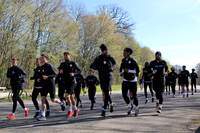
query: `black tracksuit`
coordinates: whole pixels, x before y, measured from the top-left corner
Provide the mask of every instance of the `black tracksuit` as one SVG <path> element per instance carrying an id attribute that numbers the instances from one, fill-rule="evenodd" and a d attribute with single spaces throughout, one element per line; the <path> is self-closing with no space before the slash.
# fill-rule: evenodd
<path id="1" fill-rule="evenodd" d="M 126 103 L 128 104 L 130 103 L 130 99 L 133 100 L 134 98 L 134 103 L 137 107 L 138 106 L 137 89 L 137 77 L 139 73 L 139 69 L 138 64 L 132 57 L 127 58 L 129 59 L 124 58 L 123 60 L 122 58 L 122 62 L 120 68 L 120 73 L 123 74 L 122 92 L 122 95 Z M 133 95 L 134 96 L 129 98 L 127 95 L 129 89 L 130 93 L 131 91 Z M 128 72 L 125 71 L 127 68 Z"/>
<path id="2" fill-rule="evenodd" d="M 144 68 L 143 69 L 143 73 L 142 78 L 144 81 L 144 90 L 145 98 L 147 98 L 147 88 L 149 85 L 149 89 L 152 97 L 154 96 L 154 93 L 152 87 L 152 71 L 150 67 L 146 67 Z"/>
<path id="3" fill-rule="evenodd" d="M 15 113 L 17 106 L 17 100 L 19 103 L 22 107 L 23 108 L 25 108 L 24 103 L 20 97 L 20 92 L 23 88 L 23 84 L 25 83 L 26 72 L 25 74 L 24 70 L 17 66 L 13 66 L 9 68 L 8 67 L 7 76 L 9 79 L 10 77 L 10 84 L 12 89 L 13 97 L 12 95 L 13 104 L 13 108 L 12 113 Z"/>
<path id="4" fill-rule="evenodd" d="M 75 91 L 74 89 L 75 93 L 75 96 L 77 101 L 76 104 L 78 106 L 80 101 L 81 104 L 80 94 L 81 92 L 82 87 L 83 88 L 85 88 L 85 81 L 83 75 L 81 75 L 80 73 L 75 75 L 76 82 Z"/>
<path id="5" fill-rule="evenodd" d="M 172 92 L 175 96 L 176 89 L 175 91 L 176 85 L 176 80 L 178 76 L 176 72 L 174 71 L 173 71 L 168 74 L 170 85 L 172 89 Z"/>
<path id="6" fill-rule="evenodd" d="M 70 94 L 70 95 L 74 94 L 74 90 L 76 83 L 75 77 L 74 76 L 70 76 L 70 73 L 74 73 L 75 75 L 79 73 L 81 73 L 81 71 L 77 64 L 75 62 L 66 60 L 66 61 L 61 63 L 59 67 L 59 69 L 63 70 L 64 80 L 65 88 L 64 88 L 66 93 Z"/>
<path id="7" fill-rule="evenodd" d="M 41 82 L 42 86 L 41 96 L 45 96 L 45 98 L 48 94 L 49 92 L 50 96 L 51 99 L 55 98 L 55 83 L 54 79 L 56 76 L 56 71 L 54 67 L 49 63 L 45 63 L 45 64 L 41 66 L 42 71 L 42 75 L 45 75 L 49 77 L 45 80 L 42 78 Z"/>
<path id="8" fill-rule="evenodd" d="M 91 65 L 90 68 L 96 70 L 98 70 L 100 83 L 100 86 L 103 92 L 105 97 L 104 100 L 104 109 L 107 109 L 108 103 L 109 101 L 112 105 L 112 102 L 109 92 L 111 90 L 111 86 L 112 82 L 113 73 L 112 73 L 115 68 L 116 62 L 114 58 L 110 55 L 100 54 L 102 55 L 97 56 L 94 61 Z"/>
<path id="9" fill-rule="evenodd" d="M 195 93 L 196 91 L 196 80 L 198 77 L 197 73 L 193 72 L 190 74 L 191 82 L 191 88 L 193 93 L 193 86 L 195 89 Z"/>
<path id="10" fill-rule="evenodd" d="M 40 94 L 42 90 L 42 86 L 43 86 L 41 81 L 42 79 L 42 68 L 43 67 L 39 66 L 38 67 L 34 69 L 34 74 L 32 78 L 31 76 L 31 80 L 34 80 L 34 88 L 32 94 L 32 100 L 34 105 L 37 111 L 38 109 L 39 111 L 39 107 L 38 103 L 37 98 L 39 94 L 39 92 Z M 47 100 L 46 101 L 47 110 L 49 110 L 49 104 Z"/>
<path id="11" fill-rule="evenodd" d="M 91 75 L 87 76 L 87 78 L 85 80 L 86 85 L 88 89 L 88 93 L 89 99 L 91 102 L 91 104 L 94 104 L 95 102 L 96 89 L 96 85 L 100 84 L 99 83 L 99 81 L 96 76 L 92 75 Z"/>
<path id="12" fill-rule="evenodd" d="M 152 68 L 153 72 L 153 90 L 154 90 L 156 94 L 156 98 L 159 100 L 159 104 L 162 104 L 163 102 L 163 96 L 162 96 L 164 89 L 164 72 L 168 72 L 168 68 L 167 64 L 164 60 L 160 60 L 160 61 L 155 60 L 150 62 L 150 67 Z"/>

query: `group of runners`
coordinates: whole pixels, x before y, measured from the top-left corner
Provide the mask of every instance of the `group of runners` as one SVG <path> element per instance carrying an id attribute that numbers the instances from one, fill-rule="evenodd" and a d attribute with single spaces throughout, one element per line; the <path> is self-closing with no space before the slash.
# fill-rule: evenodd
<path id="1" fill-rule="evenodd" d="M 69 52 L 64 52 L 64 62 L 62 62 L 58 68 L 58 74 L 52 64 L 48 63 L 49 57 L 43 53 L 41 57 L 36 59 L 36 67 L 34 70 L 34 74 L 31 80 L 34 80 L 34 88 L 32 94 L 32 100 L 36 110 L 34 117 L 35 118 L 40 121 L 45 120 L 50 114 L 49 103 L 47 99 L 47 95 L 50 94 L 50 98 L 52 102 L 57 103 L 61 106 L 61 110 L 65 112 L 66 104 L 68 107 L 66 117 L 69 118 L 73 116 L 77 118 L 79 111 L 78 107 L 82 107 L 82 102 L 80 98 L 80 93 L 82 89 L 85 94 L 85 88 L 87 85 L 89 99 L 91 103 L 90 109 L 92 110 L 96 101 L 95 102 L 96 87 L 99 83 L 102 91 L 102 105 L 101 116 L 105 117 L 107 109 L 108 107 L 111 114 L 114 110 L 114 104 L 113 104 L 110 91 L 113 77 L 113 72 L 116 68 L 116 62 L 114 58 L 108 53 L 108 49 L 105 44 L 101 44 L 100 48 L 101 54 L 95 58 L 95 60 L 91 63 L 89 72 L 87 77 L 85 79 L 81 74 L 81 70 L 77 64 L 77 63 L 71 60 L 72 56 Z M 173 66 L 170 73 L 166 62 L 161 59 L 161 53 L 156 51 L 155 56 L 155 60 L 151 61 L 150 63 L 146 62 L 142 74 L 142 79 L 144 82 L 144 87 L 146 100 L 145 104 L 148 102 L 147 93 L 147 87 L 149 87 L 151 94 L 153 103 L 156 99 L 156 108 L 158 113 L 161 113 L 163 104 L 163 94 L 167 77 L 169 78 L 170 86 L 173 91 L 174 96 L 175 94 L 176 78 L 178 77 L 179 81 L 179 85 L 181 85 L 183 94 L 185 97 L 185 92 L 184 87 L 188 88 L 187 89 L 187 97 L 189 92 L 188 85 L 188 77 L 191 76 L 191 84 L 195 86 L 195 92 L 196 90 L 196 80 L 197 76 L 194 70 L 190 75 L 183 65 L 183 70 L 177 75 Z M 137 84 L 140 71 L 137 61 L 130 56 L 133 52 L 131 48 L 125 48 L 123 52 L 124 59 L 123 57 L 120 67 L 120 75 L 123 79 L 122 86 L 122 96 L 126 104 L 128 105 L 127 113 L 129 116 L 134 108 L 136 117 L 139 113 L 139 108 L 137 94 Z M 13 94 L 13 108 L 12 112 L 8 117 L 8 119 L 14 119 L 17 105 L 17 101 L 21 105 L 25 112 L 25 117 L 28 117 L 29 109 L 25 107 L 24 103 L 20 96 L 20 91 L 24 88 L 26 74 L 23 69 L 18 66 L 18 61 L 15 57 L 12 60 L 12 66 L 8 69 L 7 73 L 7 77 L 10 78 L 10 82 Z M 41 103 L 42 105 L 40 110 L 37 98 L 41 94 Z M 59 99 L 56 98 L 55 93 L 56 93 L 55 84 L 58 84 L 58 95 Z M 95 70 L 98 71 L 99 79 L 94 74 Z M 154 92 L 156 97 L 154 99 Z M 193 87 L 192 89 L 192 95 L 193 93 Z"/>

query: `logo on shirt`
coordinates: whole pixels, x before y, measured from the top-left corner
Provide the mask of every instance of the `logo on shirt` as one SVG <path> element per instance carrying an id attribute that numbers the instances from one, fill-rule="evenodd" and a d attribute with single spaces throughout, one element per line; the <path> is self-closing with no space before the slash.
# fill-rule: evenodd
<path id="1" fill-rule="evenodd" d="M 72 64 L 70 64 L 70 67 L 72 67 Z"/>
<path id="2" fill-rule="evenodd" d="M 14 70 L 13 72 L 12 70 L 12 74 L 15 74 Z"/>
<path id="3" fill-rule="evenodd" d="M 104 65 L 105 64 L 108 62 L 104 61 Z"/>
<path id="4" fill-rule="evenodd" d="M 127 62 L 130 64 L 131 64 L 131 61 Z"/>

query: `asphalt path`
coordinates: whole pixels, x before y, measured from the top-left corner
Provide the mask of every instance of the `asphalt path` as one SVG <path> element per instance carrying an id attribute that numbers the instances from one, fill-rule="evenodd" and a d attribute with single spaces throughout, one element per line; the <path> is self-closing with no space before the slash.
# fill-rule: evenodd
<path id="1" fill-rule="evenodd" d="M 164 104 L 162 113 L 158 114 L 155 109 L 155 103 L 150 102 L 144 105 L 145 100 L 144 95 L 140 93 L 138 94 L 140 110 L 140 113 L 138 117 L 135 117 L 134 110 L 131 116 L 127 116 L 127 106 L 123 100 L 120 92 L 116 92 L 112 94 L 113 103 L 116 103 L 116 110 L 111 114 L 108 110 L 105 118 L 100 116 L 101 110 L 102 98 L 100 94 L 97 94 L 96 98 L 96 102 L 94 110 L 90 110 L 90 102 L 87 96 L 81 96 L 83 104 L 83 108 L 80 108 L 79 116 L 77 118 L 73 118 L 67 119 L 66 117 L 67 111 L 61 111 L 60 106 L 57 104 L 50 102 L 51 113 L 49 118 L 45 121 L 38 121 L 32 117 L 34 116 L 35 110 L 31 100 L 25 100 L 25 104 L 30 110 L 29 117 L 25 118 L 23 109 L 18 105 L 16 113 L 16 119 L 12 120 L 8 120 L 7 117 L 12 109 L 12 102 L 6 102 L 0 103 L 0 132 L 5 133 L 25 133 L 29 132 L 38 133 L 61 133 L 65 132 L 76 133 L 121 133 L 121 132 L 128 133 L 159 133 L 157 132 L 166 133 L 187 133 L 198 132 L 197 129 L 200 126 L 198 122 L 200 118 L 200 94 L 199 92 L 194 95 L 189 95 L 189 98 L 184 98 L 180 95 L 176 95 L 173 99 L 172 95 L 168 96 L 164 95 Z"/>

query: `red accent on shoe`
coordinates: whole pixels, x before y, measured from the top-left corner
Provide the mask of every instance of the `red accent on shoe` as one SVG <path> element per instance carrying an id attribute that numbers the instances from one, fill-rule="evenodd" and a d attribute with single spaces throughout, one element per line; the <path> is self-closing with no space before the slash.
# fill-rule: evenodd
<path id="1" fill-rule="evenodd" d="M 67 118 L 70 118 L 72 115 L 72 111 L 68 111 Z"/>
<path id="2" fill-rule="evenodd" d="M 16 117 L 12 114 L 11 113 L 8 117 L 9 120 L 10 118 L 10 120 L 15 118 Z"/>
<path id="3" fill-rule="evenodd" d="M 25 111 L 25 117 L 28 117 L 29 112 L 29 108 L 28 107 Z"/>
<path id="4" fill-rule="evenodd" d="M 76 117 L 78 116 L 79 109 L 77 108 L 74 112 L 73 116 Z"/>

